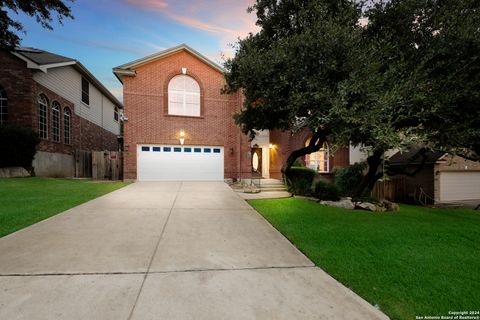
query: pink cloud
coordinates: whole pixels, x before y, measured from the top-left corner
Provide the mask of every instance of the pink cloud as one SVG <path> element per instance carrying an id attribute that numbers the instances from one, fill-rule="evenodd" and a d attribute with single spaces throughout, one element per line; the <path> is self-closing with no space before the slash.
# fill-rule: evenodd
<path id="1" fill-rule="evenodd" d="M 160 9 L 160 10 L 164 9 L 168 7 L 168 3 L 166 1 L 162 0 L 127 0 L 128 3 L 135 6 L 145 9 L 156 9 L 156 10 Z"/>

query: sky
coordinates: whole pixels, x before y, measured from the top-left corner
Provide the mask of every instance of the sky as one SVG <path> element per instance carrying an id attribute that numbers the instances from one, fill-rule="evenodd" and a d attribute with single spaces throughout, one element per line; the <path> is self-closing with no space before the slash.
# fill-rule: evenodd
<path id="1" fill-rule="evenodd" d="M 53 22 L 53 30 L 43 29 L 33 18 L 22 14 L 13 17 L 22 23 L 27 33 L 19 35 L 23 38 L 21 45 L 45 50 L 79 60 L 117 97 L 122 101 L 122 85 L 112 73 L 112 68 L 180 44 L 185 43 L 221 65 L 223 56 L 229 57 L 233 56 L 233 50 L 231 46 L 239 37 L 243 38 L 250 32 L 255 32 L 259 30 L 255 23 L 255 15 L 247 13 L 247 9 L 255 0 L 77 0 L 73 2 L 65 1 L 72 10 L 74 20 L 66 19 L 63 25 Z"/>

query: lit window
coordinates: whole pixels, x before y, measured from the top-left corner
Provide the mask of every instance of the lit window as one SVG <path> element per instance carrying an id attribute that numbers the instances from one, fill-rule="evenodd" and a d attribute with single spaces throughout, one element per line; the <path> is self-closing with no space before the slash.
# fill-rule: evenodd
<path id="1" fill-rule="evenodd" d="M 4 87 L 0 86 L 0 125 L 2 124 L 6 124 L 8 120 L 8 101 L 6 91 L 2 88 Z"/>
<path id="2" fill-rule="evenodd" d="M 81 79 L 81 91 L 82 97 L 81 95 L 82 102 L 88 105 L 89 105 L 89 83 L 87 79 L 83 77 Z"/>
<path id="3" fill-rule="evenodd" d="M 186 116 L 200 116 L 200 88 L 197 82 L 191 77 L 184 75 L 178 75 L 171 79 L 168 86 L 168 114 Z"/>
<path id="4" fill-rule="evenodd" d="M 114 112 L 114 120 L 118 122 L 119 118 L 119 111 L 118 107 L 115 107 Z"/>
<path id="5" fill-rule="evenodd" d="M 44 139 L 48 139 L 48 102 L 47 98 L 43 95 L 38 96 L 38 131 L 40 138 Z"/>
<path id="6" fill-rule="evenodd" d="M 53 100 L 51 110 L 52 108 L 52 138 L 54 142 L 60 142 L 60 106 L 58 102 Z"/>
<path id="7" fill-rule="evenodd" d="M 71 112 L 69 108 L 65 106 L 64 111 L 64 143 L 66 144 L 70 144 L 71 142 Z"/>
<path id="8" fill-rule="evenodd" d="M 328 173 L 329 171 L 329 148 L 327 143 L 324 143 L 321 149 L 318 151 L 305 156 L 305 160 L 306 166 L 319 172 L 324 173 Z M 308 146 L 310 139 L 306 142 L 306 146 Z"/>

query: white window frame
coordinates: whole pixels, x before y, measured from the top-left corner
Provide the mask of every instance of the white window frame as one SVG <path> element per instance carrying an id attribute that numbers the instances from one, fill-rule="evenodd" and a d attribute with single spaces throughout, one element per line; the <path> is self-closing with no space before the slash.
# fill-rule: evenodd
<path id="1" fill-rule="evenodd" d="M 329 147 L 327 142 L 325 142 L 320 150 L 317 151 L 308 155 L 309 160 L 307 164 L 307 160 L 305 165 L 309 168 L 313 169 L 320 173 L 328 173 L 330 172 L 329 161 L 330 156 L 329 151 Z M 320 153 L 323 153 L 323 160 L 321 156 L 320 158 Z M 308 145 L 309 140 L 308 139 L 306 145 Z"/>
<path id="2" fill-rule="evenodd" d="M 64 138 L 64 144 L 71 144 L 71 126 L 72 112 L 70 108 L 69 107 L 65 107 L 63 113 L 64 133 L 63 140 Z"/>
<path id="3" fill-rule="evenodd" d="M 52 141 L 56 142 L 60 142 L 61 136 L 61 129 L 60 131 L 61 123 L 61 107 L 60 105 L 57 101 L 53 101 L 51 105 L 51 113 Z"/>
<path id="4" fill-rule="evenodd" d="M 168 88 L 168 114 L 171 115 L 184 116 L 197 117 L 201 117 L 201 100 L 200 87 L 197 81 L 193 78 L 189 76 L 181 74 L 183 75 L 178 75 L 172 78 L 169 83 Z M 173 112 L 171 105 L 171 99 L 172 95 L 182 95 L 182 108 L 183 106 L 182 112 Z M 199 107 L 192 113 L 187 113 L 187 97 L 194 97 L 198 100 L 198 104 L 193 104 Z M 172 89 L 171 86 L 173 80 L 179 79 L 180 78 L 184 78 L 183 86 L 183 90 Z M 186 82 L 185 81 L 187 78 L 191 79 L 196 85 L 198 91 L 187 91 L 185 87 Z"/>
<path id="5" fill-rule="evenodd" d="M 48 138 L 48 133 L 49 129 L 48 114 L 49 109 L 48 104 L 48 100 L 45 95 L 39 95 L 37 100 L 38 104 L 38 132 L 41 139 L 47 140 Z"/>

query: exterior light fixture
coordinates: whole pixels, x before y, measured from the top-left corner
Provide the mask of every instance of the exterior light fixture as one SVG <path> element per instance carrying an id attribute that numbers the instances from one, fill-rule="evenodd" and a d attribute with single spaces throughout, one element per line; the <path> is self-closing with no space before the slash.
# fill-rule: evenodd
<path id="1" fill-rule="evenodd" d="M 180 129 L 180 144 L 183 145 L 185 140 L 185 134 L 184 129 Z"/>
<path id="2" fill-rule="evenodd" d="M 274 148 L 274 144 L 270 143 L 269 146 L 270 149 L 273 149 Z"/>
<path id="3" fill-rule="evenodd" d="M 182 74 L 184 74 L 184 76 L 187 72 L 187 68 L 183 67 L 182 70 Z"/>

